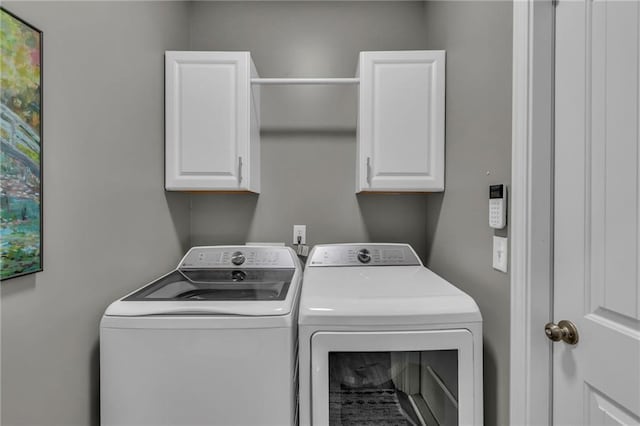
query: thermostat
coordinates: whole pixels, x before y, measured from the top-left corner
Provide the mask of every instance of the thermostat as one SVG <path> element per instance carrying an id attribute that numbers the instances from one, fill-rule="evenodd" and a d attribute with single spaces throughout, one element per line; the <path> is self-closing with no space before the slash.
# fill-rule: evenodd
<path id="1" fill-rule="evenodd" d="M 506 224 L 506 186 L 502 183 L 497 185 L 490 185 L 489 198 L 489 227 L 497 229 L 503 229 Z"/>

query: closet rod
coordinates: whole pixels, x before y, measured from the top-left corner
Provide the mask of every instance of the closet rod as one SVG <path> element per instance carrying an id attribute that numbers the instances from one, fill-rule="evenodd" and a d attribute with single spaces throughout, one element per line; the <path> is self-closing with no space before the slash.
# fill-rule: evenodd
<path id="1" fill-rule="evenodd" d="M 360 80 L 359 78 L 251 78 L 251 84 L 272 85 L 332 85 L 339 84 L 337 85 L 350 84 L 359 84 Z"/>

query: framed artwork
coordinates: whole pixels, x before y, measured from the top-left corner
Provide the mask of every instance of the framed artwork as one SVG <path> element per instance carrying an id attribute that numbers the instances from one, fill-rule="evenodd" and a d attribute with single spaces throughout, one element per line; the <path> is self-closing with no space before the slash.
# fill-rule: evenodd
<path id="1" fill-rule="evenodd" d="M 0 257 L 0 281 L 36 272 L 42 271 L 42 32 L 5 9 L 0 7 Z"/>

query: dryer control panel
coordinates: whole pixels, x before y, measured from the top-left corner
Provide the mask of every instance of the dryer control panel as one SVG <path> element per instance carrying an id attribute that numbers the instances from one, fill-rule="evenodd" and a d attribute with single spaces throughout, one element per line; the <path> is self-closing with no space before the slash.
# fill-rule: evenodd
<path id="1" fill-rule="evenodd" d="M 180 269 L 237 268 L 294 268 L 295 264 L 293 259 L 293 255 L 290 249 L 283 247 L 249 246 L 224 246 L 208 247 L 195 247 L 191 248 L 181 261 L 178 267 Z"/>
<path id="2" fill-rule="evenodd" d="M 405 244 L 337 244 L 335 245 L 319 245 L 314 248 L 307 263 L 307 267 L 326 266 L 420 266 L 422 265 L 417 255 L 409 245 Z"/>

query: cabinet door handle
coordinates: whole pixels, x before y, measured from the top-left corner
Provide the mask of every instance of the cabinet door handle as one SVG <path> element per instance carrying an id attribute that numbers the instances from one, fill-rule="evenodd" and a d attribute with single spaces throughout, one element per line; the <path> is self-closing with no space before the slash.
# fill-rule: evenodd
<path id="1" fill-rule="evenodd" d="M 366 179 L 369 186 L 371 186 L 371 158 L 369 157 L 367 157 L 366 168 Z"/>
<path id="2" fill-rule="evenodd" d="M 242 173 L 243 165 L 242 156 L 238 157 L 238 182 L 240 185 L 243 179 Z"/>

